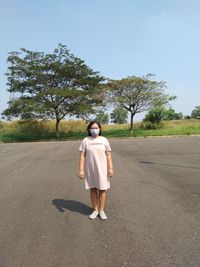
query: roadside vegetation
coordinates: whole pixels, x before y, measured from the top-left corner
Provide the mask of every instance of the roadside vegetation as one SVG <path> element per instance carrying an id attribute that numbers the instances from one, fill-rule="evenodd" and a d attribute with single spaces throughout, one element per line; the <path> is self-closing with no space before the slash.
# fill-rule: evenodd
<path id="1" fill-rule="evenodd" d="M 182 112 L 177 112 L 171 107 L 171 102 L 175 100 L 176 96 L 170 95 L 166 92 L 167 86 L 166 81 L 157 81 L 154 74 L 150 73 L 140 77 L 134 75 L 125 77 L 119 80 L 113 80 L 108 77 L 104 77 L 97 71 L 88 66 L 83 59 L 76 57 L 65 45 L 59 44 L 52 53 L 36 52 L 21 48 L 20 51 L 13 51 L 9 52 L 7 60 L 8 64 L 7 77 L 7 89 L 10 95 L 7 107 L 1 114 L 2 121 L 0 121 L 0 141 L 5 142 L 15 142 L 49 140 L 73 140 L 82 138 L 87 134 L 86 130 L 87 122 L 94 119 L 102 124 L 104 135 L 108 137 L 139 137 L 173 135 L 181 135 L 200 134 L 200 105 L 196 106 L 190 115 L 184 116 Z M 147 112 L 143 121 L 139 123 L 135 122 L 135 115 L 143 112 Z M 107 112 L 112 110 L 112 114 Z M 72 119 L 74 120 L 66 120 L 66 118 Z"/>
<path id="2" fill-rule="evenodd" d="M 88 120 L 92 115 L 96 115 L 102 118 L 102 113 L 111 108 L 115 108 L 114 117 L 118 116 L 122 120 L 125 115 L 130 114 L 130 131 L 134 128 L 133 121 L 136 114 L 146 111 L 155 107 L 168 105 L 172 101 L 176 99 L 176 96 L 170 96 L 164 91 L 167 87 L 165 81 L 157 81 L 154 74 L 149 74 L 139 77 L 133 75 L 117 80 L 112 80 L 103 76 L 98 72 L 89 67 L 84 60 L 80 59 L 70 52 L 65 45 L 59 44 L 52 53 L 36 52 L 21 48 L 20 51 L 13 51 L 9 53 L 7 60 L 8 64 L 7 79 L 8 91 L 10 95 L 8 106 L 2 113 L 2 118 L 9 120 L 16 118 L 23 121 L 32 120 L 55 120 L 55 130 L 57 138 L 61 136 L 61 122 L 67 117 L 71 117 L 79 119 Z M 108 119 L 108 114 L 103 114 L 105 123 Z M 117 113 L 120 108 L 120 114 Z"/>
<path id="3" fill-rule="evenodd" d="M 20 121 L 4 122 L 0 122 L 0 142 L 23 142 L 30 141 L 65 140 L 77 140 L 82 138 L 86 136 L 87 134 L 86 130 L 87 124 L 85 121 L 79 120 L 75 120 L 71 121 L 63 120 L 60 124 L 60 136 L 58 137 L 55 136 L 55 121 L 48 120 L 50 121 L 42 121 L 40 122 L 36 121 L 28 122 Z M 187 135 L 200 134 L 200 120 L 191 119 L 189 120 L 178 120 L 162 121 L 158 127 L 151 128 L 149 123 L 143 122 L 135 122 L 134 127 L 132 133 L 129 128 L 129 124 L 108 124 L 102 126 L 103 130 L 103 135 L 109 138 L 120 138 L 141 137 L 156 136 L 179 135 Z"/>

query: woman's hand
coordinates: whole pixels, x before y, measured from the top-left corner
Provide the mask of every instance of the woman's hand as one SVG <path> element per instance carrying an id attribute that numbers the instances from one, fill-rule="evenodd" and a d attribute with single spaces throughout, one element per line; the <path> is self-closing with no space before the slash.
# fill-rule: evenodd
<path id="1" fill-rule="evenodd" d="M 109 168 L 108 171 L 108 176 L 111 177 L 113 176 L 113 168 Z"/>
<path id="2" fill-rule="evenodd" d="M 85 171 L 81 170 L 79 172 L 79 178 L 82 179 L 84 178 L 84 172 Z"/>

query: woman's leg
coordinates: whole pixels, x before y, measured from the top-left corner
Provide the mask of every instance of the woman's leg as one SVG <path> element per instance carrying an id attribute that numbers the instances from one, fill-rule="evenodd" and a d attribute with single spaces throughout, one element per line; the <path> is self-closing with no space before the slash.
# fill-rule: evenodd
<path id="1" fill-rule="evenodd" d="M 104 210 L 105 206 L 106 192 L 105 191 L 107 190 L 99 190 L 100 205 L 100 211 Z"/>
<path id="2" fill-rule="evenodd" d="M 91 201 L 95 210 L 98 211 L 98 195 L 97 188 L 91 188 L 90 191 Z"/>

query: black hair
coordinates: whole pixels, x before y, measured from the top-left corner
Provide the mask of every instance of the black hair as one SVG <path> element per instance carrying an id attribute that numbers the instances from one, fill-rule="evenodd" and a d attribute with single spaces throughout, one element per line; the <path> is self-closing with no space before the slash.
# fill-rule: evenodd
<path id="1" fill-rule="evenodd" d="M 93 124 L 97 124 L 99 126 L 100 132 L 99 130 L 99 135 L 100 137 L 102 133 L 101 130 L 101 124 L 99 122 L 95 121 L 91 121 L 88 125 L 87 127 L 88 135 L 88 136 L 92 136 L 90 132 L 90 129 Z"/>

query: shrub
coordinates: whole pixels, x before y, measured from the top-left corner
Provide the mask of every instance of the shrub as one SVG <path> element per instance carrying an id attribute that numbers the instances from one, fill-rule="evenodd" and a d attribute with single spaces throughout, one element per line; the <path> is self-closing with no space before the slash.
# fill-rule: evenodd
<path id="1" fill-rule="evenodd" d="M 141 124 L 141 128 L 144 129 L 159 129 L 163 128 L 163 123 L 159 122 L 161 123 L 157 123 L 153 122 L 155 123 L 148 121 L 143 121 Z"/>

